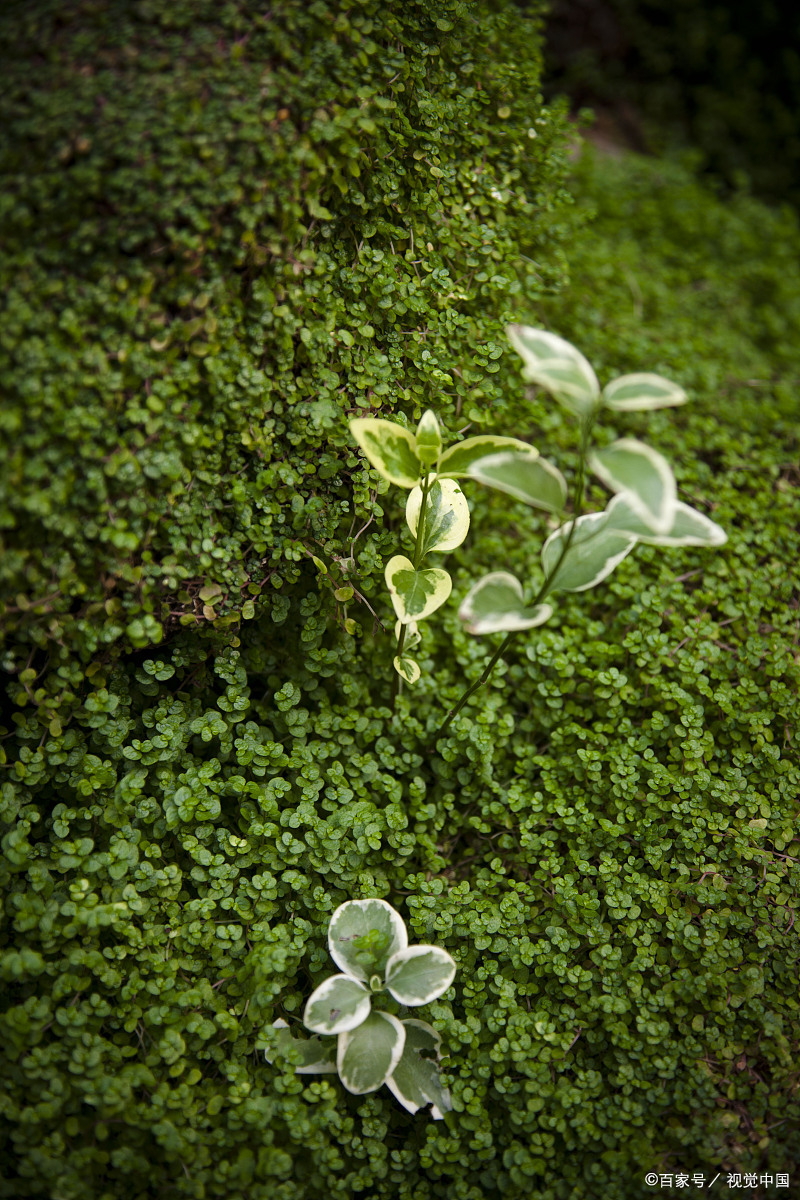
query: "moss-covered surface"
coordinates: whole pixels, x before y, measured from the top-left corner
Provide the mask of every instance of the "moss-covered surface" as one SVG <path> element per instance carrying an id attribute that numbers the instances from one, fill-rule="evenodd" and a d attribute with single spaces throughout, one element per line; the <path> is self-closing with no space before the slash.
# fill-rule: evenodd
<path id="1" fill-rule="evenodd" d="M 563 134 L 513 74 L 505 16 L 430 15 L 404 4 L 402 20 L 427 22 L 398 54 L 416 71 L 421 46 L 442 40 L 420 75 L 452 116 L 423 125 L 434 152 L 403 151 L 405 202 L 358 212 L 352 184 L 315 194 L 338 214 L 301 217 L 285 202 L 231 198 L 209 229 L 191 230 L 191 200 L 205 189 L 179 165 L 181 203 L 131 199 L 168 150 L 139 161 L 102 117 L 89 138 L 130 159 L 116 214 L 101 215 L 83 184 L 70 192 L 42 131 L 4 203 L 15 212 L 14 290 L 0 335 L 15 358 L 18 402 L 3 408 L 16 479 L 4 518 L 8 610 L 3 784 L 2 1054 L 0 1196 L 103 1200 L 181 1197 L 577 1200 L 648 1195 L 645 1172 L 704 1172 L 722 1197 L 773 1193 L 725 1187 L 726 1172 L 789 1173 L 800 1156 L 798 1077 L 798 695 L 797 339 L 800 311 L 797 222 L 744 200 L 724 207 L 674 166 L 582 161 L 568 187 L 577 200 L 564 293 L 555 198 Z M 692 399 L 683 409 L 603 421 L 603 434 L 645 436 L 674 462 L 682 498 L 710 513 L 730 534 L 722 551 L 637 549 L 596 592 L 563 598 L 550 624 L 520 637 L 511 656 L 441 739 L 435 731 L 490 647 L 462 632 L 451 602 L 423 642 L 423 679 L 392 708 L 391 644 L 365 604 L 348 605 L 358 636 L 345 634 L 331 581 L 350 579 L 389 628 L 381 569 L 403 530 L 401 495 L 380 485 L 348 442 L 346 415 L 380 408 L 413 419 L 432 401 L 448 425 L 528 437 L 571 473 L 574 431 L 559 409 L 526 391 L 499 331 L 510 312 L 574 340 L 606 379 L 625 370 L 655 369 L 685 385 Z M 412 940 L 446 946 L 460 967 L 451 991 L 419 1013 L 440 1030 L 454 1109 L 441 1123 L 407 1115 L 386 1091 L 354 1098 L 331 1075 L 314 1080 L 263 1060 L 275 1017 L 296 1023 L 311 989 L 329 972 L 325 931 L 331 911 L 346 898 L 387 897 L 406 918 Z M 166 47 L 206 46 L 201 70 L 247 80 L 239 102 L 276 110 L 235 152 L 257 155 L 266 127 L 299 197 L 297 116 L 278 119 L 277 68 L 253 97 L 257 35 L 293 64 L 297 94 L 326 103 L 277 25 L 223 42 L 205 25 L 162 32 Z M 449 560 L 456 601 L 480 572 L 500 565 L 531 579 L 547 518 L 474 487 L 471 537 Z M 86 24 L 54 29 L 52 49 L 26 99 L 16 78 L 17 122 L 41 101 L 56 131 L 59 95 Z M 122 69 L 134 37 L 108 26 L 110 64 L 132 89 L 120 112 L 133 123 L 160 76 L 145 78 L 155 9 L 139 5 L 140 67 Z M 182 95 L 223 175 L 231 144 L 212 132 L 236 107 L 204 108 L 197 66 L 184 65 L 168 95 Z M 385 137 L 408 136 L 404 106 L 422 101 L 420 84 L 367 113 Z M 380 59 L 328 27 L 317 43 L 365 69 Z M 470 50 L 488 54 L 466 110 L 464 79 L 445 64 Z M 101 114 L 98 71 L 70 70 L 69 83 Z M 400 248 L 381 220 L 415 234 L 414 262 Z M 137 246 L 110 265 L 129 212 Z M 54 588 L 56 599 L 27 607 L 26 584 Z M 287 19 L 325 22 L 324 10 L 284 8 Z M 161 277 L 155 222 L 172 238 Z M 257 231 L 285 219 L 280 251 Z M 488 132 L 476 117 L 487 91 L 496 116 Z M 439 153 L 435 184 L 411 166 Z M 322 178 L 348 157 L 339 134 Z M 328 248 L 295 235 L 313 219 Z M 434 227 L 461 264 L 438 252 Z M 370 292 L 395 281 L 388 305 Z"/>

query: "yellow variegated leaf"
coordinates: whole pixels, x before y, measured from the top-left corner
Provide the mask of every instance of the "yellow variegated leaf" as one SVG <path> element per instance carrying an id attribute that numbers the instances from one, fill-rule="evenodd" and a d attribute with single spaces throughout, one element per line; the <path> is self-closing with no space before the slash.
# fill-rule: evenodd
<path id="1" fill-rule="evenodd" d="M 468 504 L 458 483 L 451 479 L 437 479 L 429 489 L 425 513 L 421 552 L 423 556 L 431 551 L 441 553 L 453 550 L 463 542 L 468 532 L 470 519 Z M 421 487 L 415 487 L 409 495 L 406 507 L 406 520 L 412 536 L 416 539 L 423 493 Z"/>
<path id="2" fill-rule="evenodd" d="M 423 414 L 416 431 L 416 452 L 421 462 L 426 466 L 430 466 L 436 463 L 442 451 L 442 439 L 438 420 L 434 412 L 429 409 Z"/>
<path id="3" fill-rule="evenodd" d="M 396 614 L 401 623 L 406 624 L 422 620 L 429 616 L 449 598 L 452 584 L 449 574 L 445 570 L 434 568 L 416 570 L 406 557 L 398 554 L 390 560 L 385 569 L 385 578 Z"/>
<path id="4" fill-rule="evenodd" d="M 417 484 L 423 472 L 423 466 L 417 454 L 414 435 L 402 426 L 386 420 L 374 418 L 358 418 L 350 421 L 350 429 L 355 439 L 372 465 L 388 481 L 402 487 L 412 487 Z"/>

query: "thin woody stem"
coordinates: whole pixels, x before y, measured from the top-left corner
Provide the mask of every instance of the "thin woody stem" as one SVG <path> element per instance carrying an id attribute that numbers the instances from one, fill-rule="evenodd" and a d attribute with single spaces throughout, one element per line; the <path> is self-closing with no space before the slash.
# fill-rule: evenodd
<path id="1" fill-rule="evenodd" d="M 585 467 L 589 438 L 594 421 L 593 413 L 583 424 L 582 429 L 580 453 L 573 505 L 573 516 L 568 534 L 554 568 L 545 578 L 531 606 L 534 608 L 543 601 L 548 594 L 572 543 L 578 519 L 581 515 L 585 486 Z M 450 710 L 439 731 L 439 737 L 445 732 L 471 696 L 487 682 L 494 668 L 520 631 L 513 631 L 508 633 L 487 663 L 481 675 L 463 694 L 454 708 Z"/>
<path id="2" fill-rule="evenodd" d="M 426 472 L 422 482 L 421 492 L 422 491 L 414 553 L 412 564 L 416 571 L 422 558 L 422 550 L 424 534 L 424 521 L 430 489 L 430 472 Z M 404 623 L 400 628 L 395 656 L 400 658 L 405 643 L 407 627 Z"/>

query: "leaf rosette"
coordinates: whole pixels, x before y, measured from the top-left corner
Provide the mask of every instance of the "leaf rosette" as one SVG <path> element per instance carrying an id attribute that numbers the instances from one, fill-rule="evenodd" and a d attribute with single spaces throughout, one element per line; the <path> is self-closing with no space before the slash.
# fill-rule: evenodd
<path id="1" fill-rule="evenodd" d="M 307 1002 L 303 1018 L 305 1026 L 315 1034 L 337 1036 L 335 1055 L 318 1036 L 301 1041 L 292 1038 L 284 1021 L 276 1021 L 278 1051 L 297 1057 L 297 1073 L 338 1073 L 345 1088 L 355 1095 L 370 1093 L 386 1083 L 399 1102 L 412 1113 L 429 1103 L 436 1119 L 451 1107 L 449 1095 L 439 1082 L 438 1067 L 439 1036 L 432 1027 L 417 1019 L 404 1019 L 372 1006 L 373 997 L 384 991 L 404 1007 L 419 1007 L 441 996 L 453 981 L 457 966 L 449 953 L 440 947 L 425 945 L 409 946 L 405 923 L 393 907 L 382 899 L 345 901 L 332 915 L 328 933 L 329 952 L 340 971 L 319 984 Z"/>

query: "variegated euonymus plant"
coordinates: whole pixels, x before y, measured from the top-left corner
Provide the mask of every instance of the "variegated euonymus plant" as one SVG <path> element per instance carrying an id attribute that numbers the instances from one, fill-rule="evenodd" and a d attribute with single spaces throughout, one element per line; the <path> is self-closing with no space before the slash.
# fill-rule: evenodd
<path id="1" fill-rule="evenodd" d="M 507 327 L 508 339 L 523 361 L 523 379 L 545 389 L 580 422 L 580 444 L 571 515 L 545 540 L 540 553 L 542 577 L 527 599 L 525 585 L 505 570 L 493 571 L 474 584 L 459 608 L 459 616 L 472 634 L 507 634 L 479 678 L 467 689 L 446 718 L 442 731 L 485 681 L 517 632 L 545 623 L 554 610 L 546 598 L 559 591 L 584 591 L 601 583 L 638 543 L 660 546 L 721 546 L 727 539 L 725 532 L 704 514 L 679 500 L 673 471 L 660 453 L 642 441 L 627 437 L 597 448 L 592 446 L 592 431 L 605 408 L 616 414 L 681 405 L 688 399 L 681 387 L 656 374 L 645 372 L 622 375 L 601 388 L 592 366 L 572 344 L 550 332 L 518 324 Z M 417 637 L 416 621 L 436 610 L 449 596 L 451 581 L 444 570 L 419 570 L 425 552 L 453 548 L 465 538 L 470 518 L 466 501 L 452 479 L 468 477 L 484 482 L 533 506 L 566 519 L 568 491 L 564 476 L 531 445 L 512 438 L 477 436 L 443 450 L 438 422 L 431 411 L 424 414 L 415 434 L 393 422 L 369 419 L 351 421 L 352 432 L 374 467 L 389 481 L 412 489 L 405 514 L 416 541 L 413 563 L 398 555 L 387 566 L 386 577 L 400 625 L 395 668 L 412 683 L 420 672 L 406 654 L 406 631 Z M 585 471 L 587 465 L 614 494 L 604 511 L 583 513 Z"/>
<path id="2" fill-rule="evenodd" d="M 441 996 L 452 982 L 457 968 L 451 956 L 441 948 L 425 945 L 409 946 L 405 923 L 393 907 L 382 899 L 347 901 L 332 914 L 328 935 L 330 954 L 342 973 L 331 976 L 316 989 L 306 1004 L 303 1023 L 317 1036 L 303 1040 L 293 1039 L 285 1022 L 277 1020 L 279 1052 L 295 1047 L 301 1058 L 296 1073 L 337 1073 L 347 1090 L 358 1095 L 373 1092 L 385 1083 L 399 1102 L 412 1114 L 428 1103 L 436 1120 L 451 1108 L 449 1093 L 441 1086 L 438 1067 L 439 1034 L 425 1022 L 372 1008 L 373 999 L 385 992 L 405 1008 L 423 1005 Z M 336 1043 L 323 1041 L 326 1035 L 336 1035 Z"/>
<path id="3" fill-rule="evenodd" d="M 391 421 L 363 417 L 350 421 L 351 432 L 373 466 L 387 481 L 411 490 L 406 506 L 406 521 L 414 541 L 413 558 L 396 554 L 386 566 L 385 578 L 397 619 L 397 646 L 393 664 L 401 677 L 412 684 L 419 678 L 419 667 L 409 653 L 420 640 L 418 623 L 431 615 L 449 598 L 452 584 L 449 574 L 443 568 L 422 566 L 428 554 L 450 552 L 462 543 L 469 529 L 469 507 L 457 479 L 476 479 L 514 497 L 550 511 L 560 511 L 566 501 L 566 485 L 559 471 L 543 460 L 533 446 L 514 438 L 491 435 L 474 436 L 445 449 L 439 423 L 431 409 L 423 414 L 415 433 Z M 550 610 L 542 609 L 541 613 L 526 614 L 529 627 L 547 619 Z"/>

